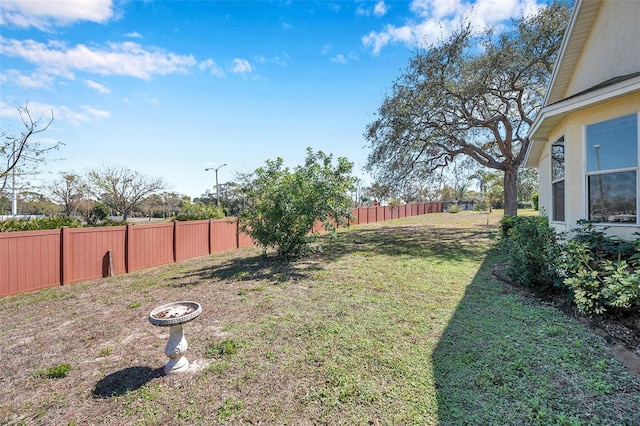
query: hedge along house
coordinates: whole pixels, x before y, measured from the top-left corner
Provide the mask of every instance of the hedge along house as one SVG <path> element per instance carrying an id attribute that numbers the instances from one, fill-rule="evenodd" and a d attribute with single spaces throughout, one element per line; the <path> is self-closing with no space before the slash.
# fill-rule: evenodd
<path id="1" fill-rule="evenodd" d="M 568 25 L 542 108 L 532 125 L 529 134 L 531 141 L 525 160 L 525 167 L 539 167 L 539 204 L 542 214 L 548 215 L 550 221 L 558 231 L 567 231 L 575 227 L 578 220 L 585 219 L 609 226 L 609 233 L 625 238 L 633 238 L 632 233 L 640 231 L 640 219 L 637 213 L 640 201 L 640 15 L 640 0 L 577 0 L 575 7 Z"/>

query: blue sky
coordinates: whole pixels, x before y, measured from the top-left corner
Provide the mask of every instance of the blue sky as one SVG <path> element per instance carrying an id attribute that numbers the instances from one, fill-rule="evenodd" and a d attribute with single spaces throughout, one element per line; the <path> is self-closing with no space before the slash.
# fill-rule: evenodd
<path id="1" fill-rule="evenodd" d="M 40 139 L 43 144 L 61 140 L 65 145 L 50 157 L 60 159 L 43 165 L 38 176 L 24 177 L 39 186 L 55 180 L 59 171 L 70 171 L 80 174 L 106 166 L 130 169 L 165 181 L 170 190 L 196 198 L 214 187 L 215 173 L 203 169 L 228 163 L 218 171 L 220 183 L 232 180 L 236 172 L 251 172 L 268 160 L 281 156 L 290 168 L 303 162 L 306 146 L 354 161 L 356 173 L 368 184 L 371 180 L 362 170 L 368 154 L 363 133 L 395 78 L 399 76 L 418 45 L 435 42 L 466 17 L 480 28 L 508 23 L 509 19 L 534 10 L 542 0 L 298 1 L 215 1 L 1 0 L 0 11 L 0 128 L 13 135 L 22 131 L 16 108 L 27 103 L 35 115 L 55 113 L 53 125 Z"/>

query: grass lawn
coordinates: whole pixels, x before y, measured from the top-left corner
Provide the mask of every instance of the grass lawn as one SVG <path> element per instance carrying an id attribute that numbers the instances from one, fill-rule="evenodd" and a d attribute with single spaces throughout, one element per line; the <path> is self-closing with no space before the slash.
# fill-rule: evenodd
<path id="1" fill-rule="evenodd" d="M 324 240 L 322 254 L 285 266 L 249 248 L 101 280 L 0 299 L 0 357 L 4 373 L 0 377 L 0 424 L 142 424 L 389 425 L 393 424 L 602 425 L 640 424 L 640 380 L 617 361 L 601 341 L 576 321 L 494 279 L 489 271 L 501 260 L 492 250 L 501 213 L 431 214 L 342 230 L 337 241 Z M 201 303 L 204 313 L 184 327 L 192 369 L 183 375 L 163 376 L 168 329 L 150 325 L 147 314 L 162 303 L 189 299 Z"/>

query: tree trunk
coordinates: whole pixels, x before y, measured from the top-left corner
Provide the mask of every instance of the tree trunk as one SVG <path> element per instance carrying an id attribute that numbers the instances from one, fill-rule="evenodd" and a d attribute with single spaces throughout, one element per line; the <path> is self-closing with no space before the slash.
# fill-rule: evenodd
<path id="1" fill-rule="evenodd" d="M 517 196 L 517 168 L 510 167 L 506 167 L 504 175 L 504 216 L 517 216 L 518 203 Z"/>

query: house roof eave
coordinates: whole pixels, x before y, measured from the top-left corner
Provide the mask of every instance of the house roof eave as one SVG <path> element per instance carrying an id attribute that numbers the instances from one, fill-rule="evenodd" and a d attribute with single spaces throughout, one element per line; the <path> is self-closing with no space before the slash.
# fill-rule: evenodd
<path id="1" fill-rule="evenodd" d="M 592 26 L 603 0 L 578 0 L 575 6 L 566 30 L 564 36 L 556 62 L 553 69 L 548 88 L 543 105 L 548 105 L 559 101 L 564 98 L 575 67 L 579 59 L 590 32 Z"/>
<path id="2" fill-rule="evenodd" d="M 627 78 L 622 78 L 612 79 L 615 83 L 608 85 L 598 85 L 596 89 L 584 91 L 580 94 L 544 107 L 537 115 L 530 129 L 529 134 L 530 143 L 523 163 L 525 167 L 537 167 L 537 163 L 546 142 L 548 142 L 551 132 L 560 121 L 569 114 L 575 111 L 622 96 L 635 92 L 640 92 L 640 73 L 635 73 Z"/>

